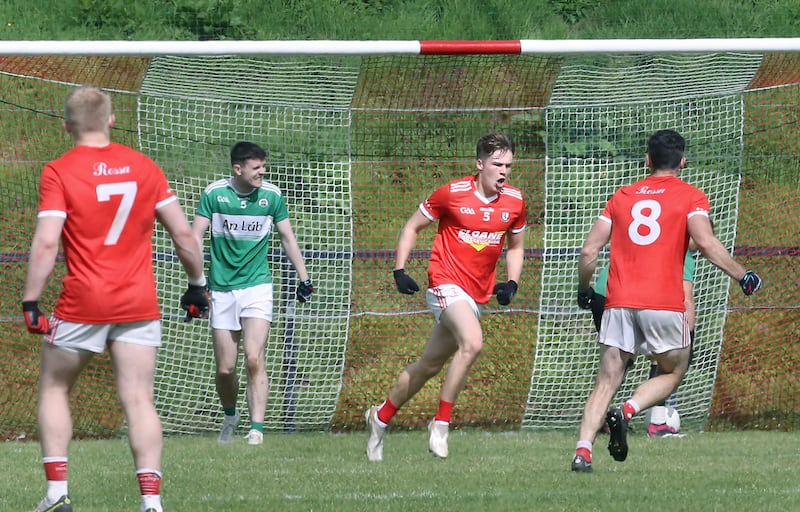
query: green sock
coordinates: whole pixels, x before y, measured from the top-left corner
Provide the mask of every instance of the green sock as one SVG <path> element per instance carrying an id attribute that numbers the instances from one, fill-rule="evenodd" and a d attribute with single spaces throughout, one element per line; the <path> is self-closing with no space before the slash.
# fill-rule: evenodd
<path id="1" fill-rule="evenodd" d="M 225 408 L 223 409 L 226 416 L 235 416 L 236 412 L 236 407 L 234 406 L 235 407 Z"/>
<path id="2" fill-rule="evenodd" d="M 264 426 L 262 422 L 251 422 L 251 429 L 254 429 L 262 433 L 264 432 Z"/>

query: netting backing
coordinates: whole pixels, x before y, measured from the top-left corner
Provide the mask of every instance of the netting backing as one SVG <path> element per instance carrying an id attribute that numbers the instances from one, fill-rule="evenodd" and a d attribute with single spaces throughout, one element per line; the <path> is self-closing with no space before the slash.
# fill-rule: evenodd
<path id="1" fill-rule="evenodd" d="M 800 287 L 792 285 L 798 274 L 800 127 L 800 56 L 793 54 L 706 54 L 670 56 L 579 56 L 504 55 L 235 58 L 231 57 L 0 57 L 0 141 L 0 203 L 8 219 L 0 233 L 0 320 L 6 331 L 0 368 L 3 410 L 0 426 L 4 439 L 34 435 L 39 340 L 25 332 L 18 305 L 36 213 L 38 177 L 44 163 L 71 146 L 60 126 L 64 96 L 73 84 L 94 83 L 111 90 L 118 119 L 113 139 L 143 149 L 163 167 L 191 217 L 202 186 L 230 172 L 228 150 L 236 140 L 251 139 L 269 150 L 270 180 L 284 190 L 292 222 L 317 289 L 312 301 L 299 306 L 291 297 L 296 278 L 274 234 L 271 260 L 276 276 L 275 320 L 266 355 L 271 386 L 266 425 L 271 430 L 362 430 L 364 409 L 383 400 L 403 367 L 418 357 L 433 324 L 422 297 L 398 295 L 391 277 L 395 245 L 402 224 L 433 189 L 451 179 L 473 173 L 477 137 L 494 130 L 510 133 L 518 143 L 511 183 L 523 190 L 529 205 L 526 262 L 519 292 L 510 308 L 489 304 L 484 318 L 485 346 L 455 409 L 454 424 L 501 428 L 574 428 L 596 372 L 596 349 L 591 317 L 574 304 L 577 249 L 608 196 L 619 186 L 642 176 L 646 137 L 656 128 L 675 127 L 686 136 L 688 167 L 683 178 L 708 192 L 717 234 L 745 266 L 758 270 L 767 283 L 761 293 L 745 299 L 727 277 L 700 258 L 696 275 L 697 339 L 695 362 L 677 396 L 687 429 L 763 428 L 788 429 L 800 426 L 799 334 Z M 156 381 L 158 406 L 169 434 L 215 431 L 221 414 L 214 386 L 211 338 L 206 321 L 185 323 L 177 304 L 186 281 L 164 232 L 157 230 L 154 256 L 164 319 L 164 338 Z M 75 435 L 107 437 L 125 430 L 107 355 L 96 358 L 74 391 Z M 436 409 L 440 377 L 432 380 L 393 420 L 394 428 L 422 428 Z M 434 229 L 423 231 L 406 269 L 422 285 Z M 64 266 L 61 262 L 41 302 L 49 310 L 54 304 Z M 645 375 L 647 365 L 640 360 L 619 395 L 623 398 Z"/>
<path id="2" fill-rule="evenodd" d="M 283 256 L 277 232 L 272 237 L 270 262 L 275 285 L 274 317 L 266 354 L 271 395 L 264 424 L 268 430 L 323 429 L 330 424 L 340 387 L 348 329 L 353 240 L 352 236 L 349 137 L 350 121 L 349 106 L 358 74 L 355 69 L 309 64 L 302 65 L 224 57 L 211 58 L 163 57 L 153 59 L 139 94 L 140 147 L 163 166 L 188 212 L 194 212 L 203 187 L 216 178 L 230 175 L 229 148 L 239 140 L 256 141 L 268 150 L 268 180 L 281 189 L 290 208 L 290 219 L 318 291 L 311 302 L 296 306 L 294 292 L 297 279 L 289 261 Z M 213 350 L 207 322 L 186 323 L 174 306 L 185 286 L 182 269 L 172 257 L 157 262 L 157 277 L 164 299 L 163 310 L 175 313 L 165 316 L 164 336 L 171 341 L 162 350 L 159 369 L 162 383 L 171 382 L 170 389 L 160 385 L 156 396 L 166 430 L 181 432 L 218 428 L 220 405 L 214 386 Z M 171 241 L 164 230 L 157 231 L 155 249 L 171 256 Z M 247 411 L 245 393 L 240 393 L 240 410 Z M 246 372 L 240 364 L 240 383 L 246 383 Z"/>

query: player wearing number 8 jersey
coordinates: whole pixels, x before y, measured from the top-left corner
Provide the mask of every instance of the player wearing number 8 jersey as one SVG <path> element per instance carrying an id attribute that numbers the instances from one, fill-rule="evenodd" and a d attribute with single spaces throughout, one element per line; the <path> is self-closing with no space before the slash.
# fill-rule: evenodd
<path id="1" fill-rule="evenodd" d="M 153 382 L 158 347 L 161 343 L 161 324 L 153 271 L 152 237 L 155 219 L 171 234 L 177 255 L 189 275 L 189 287 L 180 304 L 192 314 L 202 317 L 208 310 L 202 254 L 186 218 L 161 169 L 147 156 L 110 140 L 110 130 L 115 120 L 109 95 L 95 86 L 73 88 L 66 98 L 64 126 L 73 138 L 74 148 L 45 166 L 41 176 L 39 209 L 32 243 L 22 305 L 26 326 L 30 332 L 45 335 L 41 350 L 41 368 L 39 382 L 38 427 L 48 491 L 36 511 L 72 512 L 67 483 L 67 455 L 73 431 L 68 397 L 80 374 L 96 354 L 108 350 L 114 369 L 119 397 L 127 419 L 129 441 L 141 493 L 141 511 L 162 512 L 160 493 L 162 444 L 161 424 L 153 400 Z M 68 269 L 52 319 L 46 318 L 37 304 L 56 262 L 60 241 Z"/>
<path id="2" fill-rule="evenodd" d="M 606 309 L 615 308 L 653 309 L 685 312 L 683 279 L 675 279 L 676 274 L 682 277 L 686 251 L 688 247 L 687 229 L 688 219 L 696 215 L 708 217 L 709 203 L 704 193 L 673 175 L 652 175 L 641 181 L 622 188 L 611 197 L 599 219 L 612 227 L 610 242 L 612 247 L 607 285 Z M 617 224 L 623 229 L 613 229 Z"/>
<path id="3" fill-rule="evenodd" d="M 618 190 L 612 197 L 584 240 L 578 264 L 578 305 L 589 310 L 594 292 L 588 285 L 596 267 L 599 251 L 610 241 L 612 246 L 605 309 L 598 339 L 600 346 L 600 365 L 594 387 L 584 408 L 576 450 L 572 462 L 572 471 L 591 471 L 593 442 L 605 419 L 610 431 L 609 452 L 616 461 L 624 461 L 627 456 L 627 424 L 633 415 L 666 399 L 680 383 L 688 367 L 690 338 L 683 291 L 683 267 L 690 236 L 706 259 L 739 282 L 745 294 L 749 295 L 760 289 L 761 279 L 734 260 L 714 234 L 709 217 L 709 203 L 705 193 L 678 178 L 685 164 L 683 136 L 672 130 L 659 130 L 648 139 L 646 161 L 651 173 L 647 178 Z M 622 407 L 607 410 L 621 383 L 628 363 L 639 350 L 651 354 L 661 372 L 639 386 Z"/>

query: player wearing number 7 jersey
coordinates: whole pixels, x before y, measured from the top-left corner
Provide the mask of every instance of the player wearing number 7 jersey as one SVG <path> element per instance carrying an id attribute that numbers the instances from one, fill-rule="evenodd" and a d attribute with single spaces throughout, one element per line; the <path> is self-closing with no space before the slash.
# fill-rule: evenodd
<path id="1" fill-rule="evenodd" d="M 599 251 L 610 241 L 612 247 L 605 309 L 598 339 L 600 346 L 600 366 L 594 388 L 585 405 L 575 454 L 572 463 L 572 471 L 591 471 L 592 446 L 605 418 L 610 432 L 609 452 L 616 461 L 624 461 L 627 456 L 627 424 L 633 415 L 665 400 L 680 383 L 688 367 L 690 339 L 683 289 L 683 266 L 690 236 L 706 259 L 739 282 L 745 294 L 749 295 L 760 289 L 761 279 L 734 260 L 713 232 L 709 217 L 710 202 L 702 191 L 678 178 L 685 164 L 683 136 L 672 130 L 659 130 L 648 139 L 646 162 L 652 173 L 647 178 L 619 189 L 611 198 L 590 231 L 581 249 L 578 268 L 578 305 L 590 309 L 593 292 L 588 286 L 596 266 Z M 640 385 L 622 407 L 607 410 L 622 381 L 627 364 L 641 348 L 652 356 L 662 372 Z"/>
<path id="2" fill-rule="evenodd" d="M 37 223 L 32 242 L 22 305 L 28 331 L 44 335 L 39 384 L 38 427 L 48 491 L 36 511 L 72 512 L 67 483 L 68 448 L 73 433 L 68 394 L 94 355 L 108 350 L 113 363 L 119 397 L 127 419 L 129 440 L 141 492 L 141 511 L 161 512 L 160 490 L 162 445 L 161 423 L 153 401 L 153 382 L 158 348 L 161 342 L 160 314 L 153 272 L 152 238 L 155 219 L 171 234 L 177 255 L 188 273 L 189 287 L 182 299 L 182 307 L 196 316 L 207 315 L 208 309 L 202 254 L 185 216 L 161 169 L 148 157 L 124 145 L 110 142 L 110 130 L 115 121 L 109 94 L 94 86 L 74 88 L 66 97 L 64 127 L 72 135 L 75 146 L 59 158 L 47 164 L 41 175 Z M 55 265 L 60 242 L 68 268 L 52 318 L 48 319 L 39 309 L 38 302 Z"/>

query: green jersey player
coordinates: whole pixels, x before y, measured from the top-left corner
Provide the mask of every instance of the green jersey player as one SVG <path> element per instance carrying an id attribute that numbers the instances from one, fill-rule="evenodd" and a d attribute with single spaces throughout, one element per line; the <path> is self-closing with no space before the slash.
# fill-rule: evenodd
<path id="1" fill-rule="evenodd" d="M 273 298 L 273 279 L 268 260 L 269 236 L 273 226 L 278 231 L 283 249 L 299 277 L 296 296 L 301 303 L 309 300 L 314 289 L 290 222 L 285 200 L 279 188 L 265 180 L 266 150 L 251 142 L 238 142 L 231 149 L 232 176 L 210 183 L 202 193 L 192 227 L 201 244 L 206 231 L 210 228 L 210 253 L 211 259 L 208 282 L 211 293 L 211 320 L 216 368 L 216 388 L 225 414 L 218 440 L 220 444 L 231 444 L 240 416 L 236 408 L 239 388 L 237 366 L 240 344 L 243 349 L 247 376 L 248 409 L 251 425 L 247 438 L 250 445 L 258 445 L 263 443 L 263 425 L 269 389 L 265 363 L 265 346 L 272 320 Z"/>

